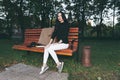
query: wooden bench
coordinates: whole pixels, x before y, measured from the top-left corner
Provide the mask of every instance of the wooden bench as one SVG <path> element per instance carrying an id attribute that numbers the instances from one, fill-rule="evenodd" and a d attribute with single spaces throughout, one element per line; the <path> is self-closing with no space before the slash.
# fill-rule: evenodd
<path id="1" fill-rule="evenodd" d="M 13 47 L 12 48 L 16 50 L 20 50 L 34 52 L 38 52 L 43 53 L 44 52 L 44 48 L 38 47 L 32 47 L 30 48 L 26 46 L 28 45 L 32 42 L 38 42 L 40 35 L 40 34 L 42 30 L 43 29 L 27 29 L 25 30 L 24 39 L 24 43 L 23 44 L 13 45 Z M 72 56 L 74 52 L 78 51 L 77 50 L 78 42 L 78 28 L 74 27 L 76 28 L 70 28 L 69 33 L 69 34 L 68 38 L 70 46 L 68 49 L 61 50 L 57 50 L 56 53 L 59 55 Z"/>

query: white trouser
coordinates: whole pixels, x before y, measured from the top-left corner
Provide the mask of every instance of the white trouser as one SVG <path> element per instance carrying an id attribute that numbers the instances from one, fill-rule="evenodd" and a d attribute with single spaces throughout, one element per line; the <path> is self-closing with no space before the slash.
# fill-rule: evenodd
<path id="1" fill-rule="evenodd" d="M 50 54 L 54 60 L 56 64 L 59 62 L 58 58 L 56 54 L 55 50 L 67 49 L 69 46 L 69 44 L 61 43 L 54 43 L 52 44 L 47 48 L 44 49 L 44 54 L 43 63 L 46 64 L 48 59 L 49 55 Z"/>

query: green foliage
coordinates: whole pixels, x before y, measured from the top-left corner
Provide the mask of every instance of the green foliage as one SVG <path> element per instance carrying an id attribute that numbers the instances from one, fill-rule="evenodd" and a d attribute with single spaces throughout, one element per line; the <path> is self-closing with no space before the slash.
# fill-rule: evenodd
<path id="1" fill-rule="evenodd" d="M 101 29 L 101 38 L 107 38 L 120 39 L 120 34 L 119 36 L 120 32 L 120 26 L 119 25 L 115 25 L 115 28 L 114 28 L 110 26 L 106 26 L 105 24 L 102 24 L 100 25 Z M 85 37 L 97 37 L 97 27 L 93 27 L 88 25 L 87 24 L 84 30 L 85 31 L 84 34 Z"/>
<path id="2" fill-rule="evenodd" d="M 5 28 L 3 29 L 9 29 L 5 31 L 8 31 L 11 36 L 12 30 L 13 29 L 15 24 L 21 28 L 22 32 L 24 32 L 24 29 L 29 28 L 41 28 L 54 26 L 55 19 L 56 15 L 57 12 L 61 10 L 65 12 L 67 13 L 65 14 L 69 14 L 69 20 L 74 23 L 72 23 L 71 26 L 75 26 L 80 27 L 82 37 L 87 35 L 90 36 L 90 33 L 89 35 L 91 29 L 86 30 L 86 20 L 92 17 L 98 25 L 103 25 L 98 27 L 100 28 L 93 34 L 93 36 L 97 36 L 95 35 L 102 37 L 106 35 L 106 37 L 110 37 L 108 36 L 115 34 L 111 31 L 114 31 L 113 28 L 104 26 L 102 22 L 104 17 L 109 17 L 108 14 L 108 10 L 106 9 L 110 8 L 112 9 L 115 4 L 116 10 L 118 9 L 118 16 L 119 14 L 119 9 L 120 9 L 119 5 L 120 1 L 118 0 L 4 0 L 0 2 L 1 6 L 2 4 L 3 9 L 1 10 L 0 11 L 2 11 L 4 12 L 6 16 L 5 23 L 0 23 L 2 25 L 2 29 L 1 27 L 2 30 L 4 26 Z M 66 4 L 65 9 L 65 11 L 62 5 L 63 3 Z M 116 35 L 116 31 L 115 29 L 115 33 Z M 84 33 L 85 35 L 83 35 Z M 118 31 L 117 32 L 118 34 Z"/>

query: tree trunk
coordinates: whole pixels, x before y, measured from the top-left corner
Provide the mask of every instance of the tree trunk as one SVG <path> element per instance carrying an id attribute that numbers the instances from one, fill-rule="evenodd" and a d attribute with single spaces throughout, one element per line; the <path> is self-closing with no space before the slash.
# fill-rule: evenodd
<path id="1" fill-rule="evenodd" d="M 97 27 L 97 38 L 100 38 L 102 33 L 101 28 L 103 19 L 102 16 L 102 12 L 101 10 L 100 16 L 101 16 L 99 25 Z"/>

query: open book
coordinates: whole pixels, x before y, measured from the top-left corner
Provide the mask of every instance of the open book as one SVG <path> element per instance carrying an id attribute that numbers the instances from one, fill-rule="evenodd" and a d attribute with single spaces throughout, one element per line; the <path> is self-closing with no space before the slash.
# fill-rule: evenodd
<path id="1" fill-rule="evenodd" d="M 38 45 L 40 46 L 37 45 L 36 47 L 46 47 L 43 45 Z"/>
<path id="2" fill-rule="evenodd" d="M 45 45 L 43 44 L 39 44 L 41 43 L 38 44 L 34 47 L 45 47 Z"/>

